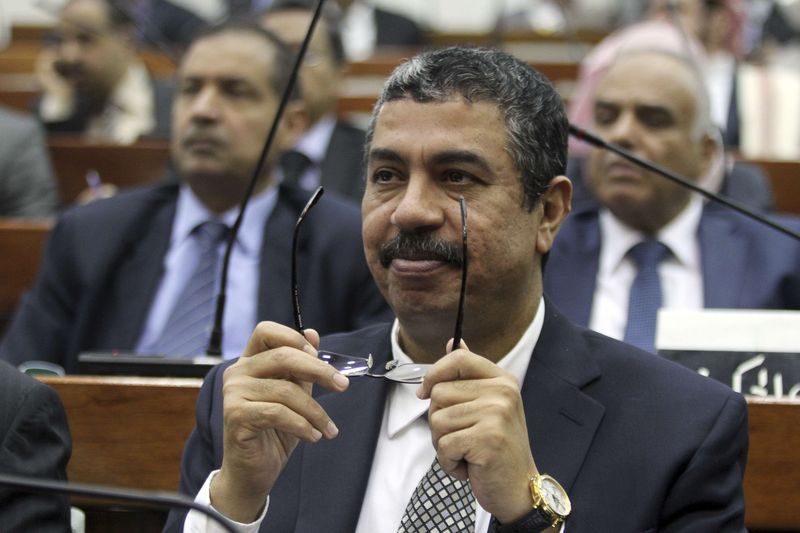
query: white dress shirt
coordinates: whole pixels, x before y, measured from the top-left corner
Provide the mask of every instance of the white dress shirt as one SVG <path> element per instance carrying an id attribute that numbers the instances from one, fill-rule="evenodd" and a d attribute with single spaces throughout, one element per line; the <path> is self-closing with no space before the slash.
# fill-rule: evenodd
<path id="1" fill-rule="evenodd" d="M 397 530 L 406 507 L 416 487 L 432 464 L 435 454 L 426 417 L 422 416 L 428 409 L 429 400 L 419 400 L 415 394 L 419 384 L 392 384 L 386 403 L 370 476 L 355 533 L 393 532 Z M 540 299 L 535 317 L 512 350 L 498 362 L 499 366 L 516 377 L 521 386 L 530 361 L 531 355 L 540 335 L 544 319 L 544 300 Z M 222 532 L 215 523 L 199 512 L 190 511 L 184 525 L 184 532 Z M 487 532 L 492 516 L 476 503 L 475 532 Z M 391 334 L 393 356 L 401 363 L 411 361 L 401 348 L 398 341 L 398 322 L 395 321 Z M 209 485 L 217 471 L 213 471 L 194 500 L 199 503 L 210 505 Z M 269 500 L 261 516 L 252 524 L 237 524 L 237 531 L 244 533 L 255 533 L 266 514 Z"/>
<path id="2" fill-rule="evenodd" d="M 335 114 L 329 114 L 324 116 L 303 134 L 295 145 L 294 150 L 301 153 L 307 157 L 312 163 L 299 178 L 299 185 L 304 189 L 313 191 L 321 184 L 321 167 L 333 134 L 336 124 L 336 118 Z"/>
<path id="3" fill-rule="evenodd" d="M 252 197 L 249 203 L 232 252 L 226 289 L 227 297 L 223 323 L 222 351 L 225 358 L 236 357 L 242 353 L 257 322 L 257 314 L 260 274 L 260 261 L 265 225 L 277 201 L 277 187 L 271 188 Z M 163 260 L 163 273 L 146 319 L 144 329 L 136 347 L 137 353 L 153 353 L 153 347 L 158 341 L 174 307 L 188 281 L 188 277 L 195 269 L 199 255 L 196 242 L 189 237 L 196 226 L 208 220 L 224 222 L 229 228 L 233 226 L 239 210 L 237 206 L 220 215 L 215 215 L 206 208 L 188 186 L 183 184 L 179 193 L 168 251 Z M 226 243 L 220 243 L 220 261 Z"/>
<path id="4" fill-rule="evenodd" d="M 637 273 L 637 268 L 633 260 L 626 256 L 631 247 L 645 239 L 645 235 L 625 225 L 606 210 L 601 210 L 599 217 L 602 244 L 589 324 L 591 329 L 617 339 L 623 339 L 627 320 L 630 288 Z M 693 195 L 685 209 L 657 234 L 656 238 L 668 247 L 673 254 L 660 264 L 659 269 L 662 291 L 662 308 L 699 309 L 704 305 L 701 253 L 697 233 L 702 213 L 702 199 Z"/>

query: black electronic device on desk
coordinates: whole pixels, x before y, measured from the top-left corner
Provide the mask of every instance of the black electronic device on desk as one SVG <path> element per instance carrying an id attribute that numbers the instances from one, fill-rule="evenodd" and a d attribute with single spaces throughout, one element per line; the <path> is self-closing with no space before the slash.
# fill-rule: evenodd
<path id="1" fill-rule="evenodd" d="M 166 377 L 185 377 L 204 378 L 210 369 L 222 361 L 222 357 L 210 356 L 184 357 L 177 358 L 154 354 L 135 354 L 127 352 L 84 352 L 79 355 L 79 374 Z"/>

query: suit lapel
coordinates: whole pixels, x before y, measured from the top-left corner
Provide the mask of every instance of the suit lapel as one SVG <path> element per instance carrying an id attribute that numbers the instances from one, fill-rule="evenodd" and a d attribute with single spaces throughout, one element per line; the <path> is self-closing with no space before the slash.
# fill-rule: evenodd
<path id="1" fill-rule="evenodd" d="M 352 379 L 350 388 L 344 393 L 323 395 L 319 401 L 340 429 L 337 438 L 305 447 L 301 471 L 301 489 L 303 496 L 300 501 L 296 531 L 355 531 L 368 482 L 383 416 L 389 384 L 387 380 L 363 377 Z M 379 352 L 373 353 L 377 366 L 389 358 L 390 345 L 386 334 Z"/>
<path id="2" fill-rule="evenodd" d="M 171 200 L 166 204 L 154 206 L 148 209 L 137 219 L 144 223 L 141 227 L 133 229 L 120 243 L 120 253 L 127 256 L 118 261 L 112 261 L 109 266 L 109 277 L 111 287 L 103 307 L 109 311 L 100 315 L 103 332 L 100 336 L 104 348 L 132 349 L 138 340 L 163 271 L 163 259 L 168 249 L 175 210 L 175 200 L 176 194 L 170 196 Z"/>
<path id="3" fill-rule="evenodd" d="M 605 408 L 581 389 L 602 375 L 593 359 L 580 331 L 571 324 L 548 301 L 543 329 L 534 351 L 522 390 L 531 447 L 539 472 L 552 474 L 568 491 L 575 481 L 600 423 L 604 415 Z"/>
<path id="4" fill-rule="evenodd" d="M 291 278 L 292 233 L 299 211 L 295 212 L 288 188 L 281 186 L 278 192 L 278 199 L 266 223 L 261 251 L 257 314 L 257 321 L 270 320 L 285 324 L 293 324 L 290 288 L 288 282 Z M 304 240 L 301 233 L 301 240 L 299 244 L 299 254 L 302 255 Z"/>
<path id="5" fill-rule="evenodd" d="M 714 214 L 713 208 L 705 207 L 698 231 L 701 256 L 701 264 L 704 292 L 704 308 L 727 308 L 739 306 L 740 292 L 745 285 L 747 246 L 743 246 L 741 242 L 736 242 L 733 234 L 735 230 L 734 226 L 727 220 Z"/>
<path id="6" fill-rule="evenodd" d="M 568 219 L 551 252 L 544 272 L 546 293 L 563 311 L 573 322 L 588 327 L 599 264 L 600 234 L 596 210 L 574 214 Z"/>

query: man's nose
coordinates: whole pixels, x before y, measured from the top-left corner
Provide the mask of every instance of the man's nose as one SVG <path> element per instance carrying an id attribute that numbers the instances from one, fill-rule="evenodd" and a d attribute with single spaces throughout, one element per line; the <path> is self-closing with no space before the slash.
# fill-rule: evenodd
<path id="1" fill-rule="evenodd" d="M 191 101 L 190 110 L 192 119 L 203 121 L 215 121 L 219 119 L 220 109 L 219 95 L 216 89 L 212 87 L 205 87 L 198 92 Z"/>
<path id="2" fill-rule="evenodd" d="M 611 125 L 606 126 L 605 136 L 607 141 L 614 143 L 626 148 L 630 148 L 635 147 L 637 136 L 643 134 L 638 127 L 637 119 L 632 112 L 622 112 Z"/>
<path id="3" fill-rule="evenodd" d="M 63 62 L 69 64 L 74 64 L 80 61 L 82 57 L 82 48 L 76 39 L 70 39 L 66 39 L 59 45 L 58 50 L 59 59 Z"/>
<path id="4" fill-rule="evenodd" d="M 441 226 L 445 220 L 445 211 L 448 206 L 443 204 L 451 199 L 440 190 L 434 184 L 429 177 L 421 175 L 411 175 L 405 189 L 391 217 L 391 222 L 402 231 L 413 232 L 432 230 Z"/>

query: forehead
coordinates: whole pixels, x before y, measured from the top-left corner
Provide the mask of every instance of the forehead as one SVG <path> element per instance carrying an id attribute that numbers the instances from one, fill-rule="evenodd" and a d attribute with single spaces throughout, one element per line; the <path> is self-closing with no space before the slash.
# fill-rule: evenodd
<path id="1" fill-rule="evenodd" d="M 506 152 L 506 135 L 504 118 L 499 106 L 490 102 L 468 102 L 460 96 L 441 102 L 420 103 L 409 99 L 393 100 L 384 104 L 378 113 L 370 149 L 387 148 L 397 151 L 407 158 L 419 153 L 429 155 L 439 151 L 452 150 L 470 151 L 481 155 L 490 162 L 510 162 L 510 158 Z"/>
<path id="2" fill-rule="evenodd" d="M 179 77 L 184 79 L 188 77 L 213 78 L 226 78 L 247 80 L 257 86 L 269 86 L 272 70 L 274 50 L 267 40 L 257 35 L 248 33 L 227 32 L 200 39 L 193 44 L 185 54 L 178 71 Z"/>
<path id="3" fill-rule="evenodd" d="M 62 29 L 68 29 L 74 31 L 78 29 L 89 29 L 97 31 L 103 29 L 107 29 L 110 23 L 107 11 L 108 7 L 104 1 L 100 0 L 74 0 L 65 6 L 61 14 L 59 21 Z"/>
<path id="4" fill-rule="evenodd" d="M 289 9 L 266 14 L 262 18 L 262 25 L 274 33 L 282 40 L 291 47 L 299 46 L 304 39 L 312 18 L 312 13 L 306 10 L 298 9 Z M 310 44 L 312 48 L 319 50 L 328 48 L 327 29 L 325 18 L 320 17 Z"/>
<path id="5" fill-rule="evenodd" d="M 695 75 L 688 66 L 676 58 L 656 53 L 638 53 L 619 58 L 600 81 L 594 99 L 616 103 L 629 103 L 663 107 L 673 111 L 679 115 L 693 117 L 697 107 L 699 81 L 694 78 Z"/>

